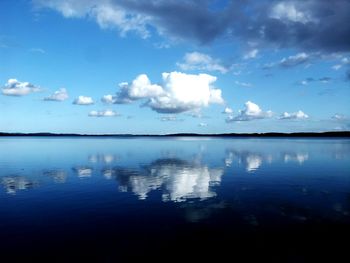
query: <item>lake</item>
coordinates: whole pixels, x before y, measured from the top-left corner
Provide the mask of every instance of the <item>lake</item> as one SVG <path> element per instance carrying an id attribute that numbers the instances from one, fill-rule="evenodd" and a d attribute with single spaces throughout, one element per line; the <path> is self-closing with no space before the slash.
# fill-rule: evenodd
<path id="1" fill-rule="evenodd" d="M 184 261 L 215 260 L 267 260 L 271 262 L 308 262 L 318 259 L 334 260 L 348 257 L 348 240 L 350 232 L 350 138 L 228 138 L 206 137 L 127 138 L 103 137 L 2 137 L 0 142 L 0 250 L 2 258 L 31 261 L 62 262 L 92 261 L 99 262 L 125 262 L 135 260 L 167 261 L 172 260 Z"/>

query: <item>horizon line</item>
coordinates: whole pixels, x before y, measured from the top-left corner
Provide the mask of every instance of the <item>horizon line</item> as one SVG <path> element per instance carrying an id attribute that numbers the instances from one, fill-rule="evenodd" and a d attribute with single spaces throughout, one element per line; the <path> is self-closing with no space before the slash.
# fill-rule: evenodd
<path id="1" fill-rule="evenodd" d="M 0 132 L 0 136 L 6 137 L 7 136 L 41 136 L 48 137 L 52 136 L 63 137 L 73 136 L 78 137 L 109 137 L 107 136 L 114 137 L 174 137 L 179 136 L 208 137 L 240 137 L 260 137 L 264 136 L 277 137 L 336 137 L 350 137 L 350 131 L 326 131 L 322 132 L 272 132 L 250 133 L 206 133 L 208 134 L 200 133 L 180 133 L 158 134 L 96 134 L 67 133 L 38 132 L 31 133 L 13 132 Z"/>

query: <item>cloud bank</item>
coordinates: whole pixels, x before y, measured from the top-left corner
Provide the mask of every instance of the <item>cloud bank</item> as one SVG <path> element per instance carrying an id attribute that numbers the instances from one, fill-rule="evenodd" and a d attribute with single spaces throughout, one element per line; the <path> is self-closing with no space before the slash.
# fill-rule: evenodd
<path id="1" fill-rule="evenodd" d="M 86 18 L 94 20 L 102 28 L 109 28 L 116 29 L 122 36 L 129 32 L 133 32 L 146 39 L 154 32 L 172 39 L 192 41 L 204 44 L 211 42 L 219 38 L 224 38 L 233 41 L 240 40 L 244 43 L 253 42 L 258 46 L 273 46 L 279 48 L 295 47 L 301 50 L 310 50 L 328 52 L 350 52 L 350 18 L 349 14 L 350 4 L 349 0 L 336 0 L 330 1 L 308 0 L 303 1 L 293 0 L 283 0 L 259 1 L 221 1 L 214 10 L 212 1 L 178 0 L 151 0 L 147 1 L 127 0 L 34 0 L 35 6 L 53 9 L 57 11 L 67 18 Z"/>

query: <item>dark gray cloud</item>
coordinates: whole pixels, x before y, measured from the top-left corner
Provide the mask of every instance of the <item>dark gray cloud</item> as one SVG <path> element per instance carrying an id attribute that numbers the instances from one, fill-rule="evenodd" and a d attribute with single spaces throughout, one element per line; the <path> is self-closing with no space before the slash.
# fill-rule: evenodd
<path id="1" fill-rule="evenodd" d="M 243 18 L 239 22 L 240 25 L 234 33 L 245 38 L 256 41 L 263 44 L 272 44 L 278 47 L 297 47 L 303 50 L 315 50 L 331 52 L 346 52 L 350 51 L 350 15 L 349 17 L 350 4 L 350 0 L 336 0 L 332 1 L 320 0 L 295 0 L 293 1 L 261 1 L 260 4 L 252 5 L 251 10 L 256 16 L 251 15 Z"/>
<path id="2" fill-rule="evenodd" d="M 221 10 L 214 12 L 210 11 L 209 6 L 212 1 L 204 0 L 189 1 L 187 0 L 171 0 L 161 1 L 157 0 L 145 1 L 140 1 L 134 0 L 130 1 L 123 0 L 121 1 L 114 1 L 132 12 L 140 13 L 150 17 L 151 19 L 151 24 L 163 33 L 177 38 L 195 40 L 201 43 L 208 43 L 224 33 L 229 26 L 232 18 L 231 18 L 226 5 L 225 4 Z"/>
<path id="3" fill-rule="evenodd" d="M 231 1 L 191 0 L 91 0 L 34 0 L 37 6 L 51 8 L 60 12 L 66 17 L 91 17 L 103 28 L 109 27 L 116 28 L 123 34 L 134 31 L 144 37 L 149 37 L 154 29 L 161 35 L 180 40 L 190 40 L 205 44 L 213 41 L 218 38 L 223 37 L 232 41 L 241 40 L 245 43 L 254 42 L 258 46 L 266 46 L 282 48 L 295 47 L 301 50 L 306 50 L 330 52 L 350 52 L 350 0 L 291 0 Z"/>

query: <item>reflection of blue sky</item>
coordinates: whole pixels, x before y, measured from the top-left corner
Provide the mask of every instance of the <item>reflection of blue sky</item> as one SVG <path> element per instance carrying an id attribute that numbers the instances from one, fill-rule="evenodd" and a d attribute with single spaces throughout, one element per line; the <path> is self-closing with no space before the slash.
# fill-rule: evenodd
<path id="1" fill-rule="evenodd" d="M 187 220 L 195 222 L 209 218 L 228 209 L 238 214 L 243 221 L 253 226 L 264 224 L 261 214 L 269 213 L 281 220 L 296 220 L 300 222 L 307 222 L 313 218 L 332 218 L 336 220 L 347 220 L 350 212 L 349 194 L 350 148 L 350 140 L 318 139 L 213 139 L 209 140 L 135 139 L 106 139 L 102 140 L 90 139 L 29 139 L 6 140 L 6 148 L 0 147 L 0 184 L 3 189 L 0 193 L 0 200 L 15 202 L 20 197 L 25 202 L 32 200 L 57 200 L 68 203 L 87 200 L 92 210 L 99 209 L 93 205 L 106 206 L 136 207 L 146 202 L 151 208 L 154 204 L 171 207 L 174 202 L 181 210 Z"/>
<path id="2" fill-rule="evenodd" d="M 5 188 L 18 190 L 30 187 L 32 181 L 40 182 L 40 187 L 54 183 L 60 183 L 67 182 L 79 186 L 79 178 L 86 178 L 95 182 L 107 179 L 118 178 L 118 190 L 123 191 L 131 191 L 141 198 L 146 198 L 151 191 L 158 190 L 163 193 L 163 200 L 181 201 L 193 198 L 205 199 L 215 196 L 213 185 L 220 185 L 222 177 L 228 169 L 233 171 L 242 166 L 247 173 L 253 173 L 263 168 L 288 165 L 288 169 L 305 164 L 309 162 L 313 163 L 321 161 L 334 160 L 342 161 L 349 158 L 350 144 L 348 140 L 319 139 L 315 140 L 299 139 L 212 139 L 188 138 L 184 140 L 174 140 L 170 138 L 154 139 L 106 139 L 102 140 L 92 139 L 54 139 L 37 138 L 0 141 L 6 148 L 0 148 L 0 157 L 2 168 L 0 175 L 2 184 Z"/>

